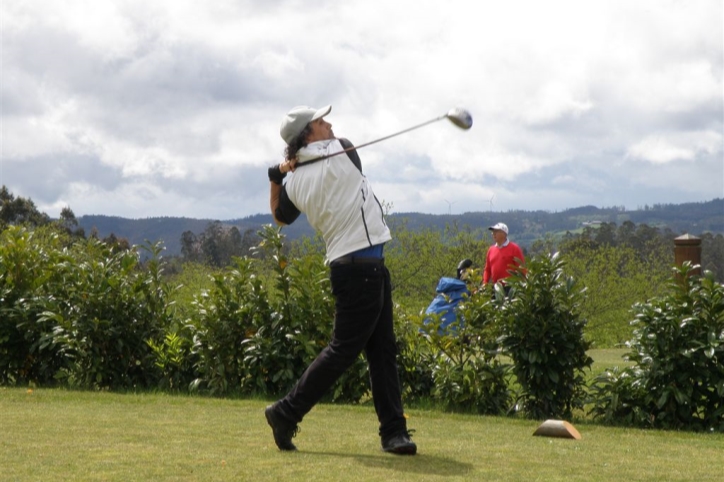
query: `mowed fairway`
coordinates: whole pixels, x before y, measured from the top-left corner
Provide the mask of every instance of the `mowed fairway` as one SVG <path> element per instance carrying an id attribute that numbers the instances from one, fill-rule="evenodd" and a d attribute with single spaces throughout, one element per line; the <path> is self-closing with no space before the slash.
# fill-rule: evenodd
<path id="1" fill-rule="evenodd" d="M 114 480 L 197 481 L 214 480 L 417 481 L 488 480 L 530 481 L 574 480 L 587 481 L 634 480 L 722 480 L 724 461 L 724 435 L 634 430 L 575 423 L 583 438 L 579 441 L 531 436 L 539 421 L 409 410 L 409 426 L 415 429 L 414 439 L 419 445 L 418 457 L 397 457 L 380 452 L 376 421 L 372 406 L 319 405 L 307 416 L 295 441 L 300 450 L 296 453 L 282 453 L 277 450 L 263 415 L 264 401 L 222 399 L 154 394 L 124 394 L 0 388 L 0 481 Z"/>

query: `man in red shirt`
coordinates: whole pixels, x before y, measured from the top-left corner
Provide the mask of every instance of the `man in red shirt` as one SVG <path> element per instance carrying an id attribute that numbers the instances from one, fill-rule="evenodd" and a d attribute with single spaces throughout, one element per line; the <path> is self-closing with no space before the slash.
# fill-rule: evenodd
<path id="1" fill-rule="evenodd" d="M 498 223 L 488 228 L 492 233 L 495 243 L 487 252 L 485 266 L 483 274 L 483 284 L 502 282 L 506 278 L 510 276 L 512 270 L 516 267 L 524 263 L 524 257 L 521 248 L 516 244 L 508 239 L 508 228 L 506 224 L 502 223 Z"/>

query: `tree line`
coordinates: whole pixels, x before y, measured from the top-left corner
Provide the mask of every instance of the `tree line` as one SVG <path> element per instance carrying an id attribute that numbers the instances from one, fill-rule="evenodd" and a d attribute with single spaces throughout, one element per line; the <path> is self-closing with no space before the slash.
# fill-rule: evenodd
<path id="1" fill-rule="evenodd" d="M 443 232 L 448 225 L 487 227 L 503 220 L 509 226 L 516 242 L 523 247 L 529 247 L 536 241 L 550 234 L 559 238 L 568 232 L 579 233 L 586 226 L 593 226 L 603 223 L 613 223 L 620 226 L 628 220 L 638 226 L 643 224 L 680 234 L 687 233 L 702 237 L 705 233 L 724 234 L 724 199 L 716 199 L 707 202 L 664 205 L 627 211 L 620 208 L 599 208 L 587 206 L 556 212 L 541 211 L 471 212 L 449 215 L 439 215 L 416 213 L 388 213 L 390 223 L 404 221 L 410 230 L 433 229 Z M 131 244 L 142 244 L 147 240 L 153 241 L 163 240 L 166 254 L 170 256 L 181 255 L 180 237 L 183 232 L 190 232 L 197 235 L 215 220 L 178 217 L 160 217 L 136 219 L 96 215 L 86 215 L 78 218 L 79 224 L 88 232 L 95 227 L 101 237 L 114 233 L 128 239 Z M 225 226 L 235 226 L 242 235 L 247 232 L 256 233 L 263 225 L 274 224 L 270 214 L 258 214 L 242 218 L 219 221 Z M 293 225 L 284 227 L 283 231 L 288 241 L 314 236 L 314 231 L 302 215 Z"/>
<path id="2" fill-rule="evenodd" d="M 581 304 L 583 316 L 588 320 L 586 335 L 597 347 L 617 346 L 627 341 L 632 332 L 630 311 L 633 304 L 660 294 L 673 262 L 673 240 L 677 234 L 671 230 L 625 221 L 620 224 L 603 222 L 561 235 L 547 234 L 523 249 L 526 256 L 560 252 L 567 260 L 567 272 L 586 286 L 587 292 Z M 434 296 L 438 280 L 444 276 L 455 276 L 455 268 L 461 260 L 469 257 L 480 270 L 491 241 L 487 229 L 452 222 L 443 229 L 416 226 L 413 219 L 395 216 L 388 219 L 394 239 L 386 248 L 387 261 L 392 274 L 393 292 L 397 302 L 413 311 L 423 310 Z M 236 257 L 262 256 L 259 251 L 253 251 L 260 241 L 258 230 L 248 229 L 242 233 L 239 229 L 216 221 L 208 223 L 204 230 L 197 233 L 187 229 L 181 236 L 181 255 L 166 257 L 165 276 L 178 275 L 184 271 L 198 272 L 200 267 L 207 266 L 210 273 L 231 265 Z M 63 209 L 59 220 L 51 220 L 46 214 L 39 212 L 31 200 L 14 197 L 4 186 L 0 191 L 0 228 L 14 224 L 35 226 L 55 225 L 73 237 L 82 238 L 86 236 L 69 207 Z M 702 269 L 711 271 L 716 281 L 724 282 L 724 236 L 705 232 L 702 237 Z M 298 256 L 322 252 L 322 243 L 316 237 L 285 240 L 284 250 Z M 112 233 L 101 239 L 92 228 L 87 238 L 99 239 L 115 250 L 130 249 L 129 241 Z M 205 282 L 202 275 L 188 285 L 203 287 Z"/>

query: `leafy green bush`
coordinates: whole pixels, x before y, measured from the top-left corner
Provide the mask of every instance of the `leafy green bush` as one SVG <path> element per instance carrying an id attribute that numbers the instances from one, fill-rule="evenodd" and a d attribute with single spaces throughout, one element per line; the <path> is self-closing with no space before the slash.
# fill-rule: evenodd
<path id="1" fill-rule="evenodd" d="M 159 245 L 149 247 L 153 256 L 145 268 L 140 265 L 139 256 L 135 249 L 115 252 L 106 244 L 92 238 L 72 246 L 71 261 L 55 266 L 63 281 L 45 301 L 45 310 L 38 321 L 54 323 L 51 346 L 59 350 L 64 360 L 64 366 L 56 376 L 71 386 L 111 389 L 155 386 L 158 378 L 154 353 L 148 340 L 160 341 L 171 322 L 171 313 L 168 302 L 168 287 L 162 279 L 162 266 L 157 258 L 161 249 Z"/>
<path id="2" fill-rule="evenodd" d="M 240 390 L 245 393 L 279 394 L 287 391 L 324 347 L 331 336 L 334 305 L 329 284 L 328 271 L 320 254 L 313 254 L 290 261 L 285 253 L 283 238 L 278 229 L 267 226 L 259 233 L 262 240 L 256 250 L 267 252 L 260 259 L 271 260 L 273 276 L 259 276 L 255 270 L 263 261 L 235 257 L 236 267 L 214 277 L 214 287 L 199 297 L 197 312 L 191 319 L 194 342 L 192 352 L 198 356 L 196 367 L 199 377 L 192 385 L 197 388 L 204 387 L 215 393 L 224 393 L 231 389 Z M 366 365 L 361 358 L 336 383 L 330 395 L 332 400 L 358 402 L 368 390 Z M 265 283 L 266 279 L 273 281 L 273 287 Z"/>
<path id="3" fill-rule="evenodd" d="M 585 320 L 580 317 L 581 292 L 573 279 L 565 274 L 563 261 L 557 254 L 529 258 L 525 271 L 521 268 L 510 278 L 511 298 L 507 299 L 500 285 L 496 285 L 496 299 L 500 306 L 500 313 L 503 332 L 501 339 L 504 352 L 513 359 L 513 371 L 521 389 L 518 399 L 521 408 L 530 418 L 570 418 L 573 409 L 582 408 L 585 392 L 585 379 L 583 371 L 591 366 L 593 360 L 585 353 L 590 344 L 584 338 Z"/>
<path id="4" fill-rule="evenodd" d="M 114 252 L 105 244 L 95 239 L 70 238 L 53 226 L 37 228 L 32 231 L 10 226 L 1 235 L 0 256 L 0 382 L 48 384 L 60 379 L 73 386 L 92 388 L 126 388 L 138 386 L 153 386 L 157 374 L 153 362 L 154 356 L 146 341 L 159 338 L 171 319 L 166 297 L 168 289 L 161 279 L 162 268 L 157 258 L 160 247 L 149 247 L 154 256 L 146 267 L 141 267 L 136 250 Z"/>
<path id="5" fill-rule="evenodd" d="M 158 388 L 175 392 L 185 392 L 195 376 L 194 365 L 195 356 L 191 352 L 191 344 L 189 335 L 184 336 L 184 329 L 179 331 L 167 333 L 162 341 L 150 339 L 146 341 L 156 357 L 154 363 L 160 372 L 160 377 L 158 383 Z"/>
<path id="6" fill-rule="evenodd" d="M 328 269 L 324 264 L 323 253 L 313 251 L 303 257 L 296 257 L 290 262 L 287 256 L 280 230 L 268 226 L 258 234 L 262 240 L 258 249 L 264 250 L 266 255 L 261 257 L 272 261 L 275 278 L 275 297 L 271 323 L 260 327 L 253 337 L 245 343 L 245 353 L 248 360 L 257 362 L 250 365 L 250 374 L 248 378 L 255 379 L 258 387 L 262 379 L 259 368 L 265 369 L 282 359 L 285 367 L 272 371 L 273 376 L 266 379 L 268 393 L 285 393 L 327 344 L 332 335 L 334 315 L 334 300 L 332 296 Z M 326 398 L 333 401 L 358 402 L 369 390 L 368 372 L 363 358 L 359 357 L 353 365 L 341 375 Z"/>
<path id="7" fill-rule="evenodd" d="M 28 383 L 45 384 L 52 383 L 54 375 L 63 363 L 60 351 L 52 345 L 53 323 L 39 318 L 45 309 L 45 300 L 53 294 L 54 288 L 64 282 L 55 267 L 69 262 L 69 257 L 62 251 L 63 243 L 60 236 L 52 230 L 37 229 L 33 231 L 9 225 L 0 235 L 0 384 L 21 384 Z"/>
<path id="8" fill-rule="evenodd" d="M 449 408 L 473 410 L 478 413 L 497 415 L 505 413 L 510 408 L 511 394 L 508 382 L 509 364 L 500 361 L 501 348 L 498 341 L 499 329 L 495 305 L 488 290 L 479 290 L 458 306 L 456 331 L 439 333 L 435 316 L 432 323 L 428 325 L 426 337 L 438 354 L 433 371 L 435 385 L 433 396 Z"/>
<path id="9" fill-rule="evenodd" d="M 403 399 L 409 402 L 424 400 L 430 397 L 434 387 L 433 368 L 435 364 L 436 354 L 419 329 L 420 323 L 420 316 L 416 314 L 409 315 L 400 305 L 395 305 L 395 331 L 398 355 L 397 359 L 399 376 Z"/>
<path id="10" fill-rule="evenodd" d="M 636 364 L 619 372 L 609 371 L 598 377 L 592 391 L 594 406 L 592 412 L 595 417 L 611 423 L 624 423 L 665 428 L 724 431 L 724 285 L 716 282 L 713 273 L 706 271 L 703 276 L 690 276 L 692 267 L 688 262 L 679 268 L 675 268 L 675 275 L 670 281 L 667 295 L 635 305 L 634 337 L 627 345 L 630 349 L 628 359 Z"/>
<path id="11" fill-rule="evenodd" d="M 253 260 L 245 258 L 234 258 L 235 265 L 218 274 L 213 276 L 213 288 L 200 292 L 195 303 L 196 311 L 191 314 L 188 327 L 193 341 L 191 351 L 194 357 L 194 369 L 197 377 L 192 384 L 192 389 L 205 389 L 214 394 L 223 394 L 230 390 L 239 390 L 246 375 L 246 366 L 244 361 L 243 344 L 257 330 L 256 326 L 266 326 L 271 316 L 267 291 L 259 278 L 254 275 Z M 276 367 L 270 366 L 268 371 L 273 374 Z"/>
<path id="12" fill-rule="evenodd" d="M 500 362 L 496 310 L 488 291 L 481 291 L 473 294 L 457 306 L 457 320 L 449 325 L 446 330 L 441 330 L 442 319 L 440 314 L 410 316 L 407 325 L 413 329 L 402 330 L 402 348 L 399 355 L 404 394 L 407 400 L 417 400 L 429 398 L 449 409 L 488 414 L 504 414 L 510 406 L 511 394 L 507 381 L 510 365 Z"/>

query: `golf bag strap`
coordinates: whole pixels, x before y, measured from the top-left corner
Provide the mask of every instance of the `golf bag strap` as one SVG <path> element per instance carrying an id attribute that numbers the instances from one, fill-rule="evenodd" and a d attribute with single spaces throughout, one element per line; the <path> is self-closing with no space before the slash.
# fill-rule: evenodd
<path id="1" fill-rule="evenodd" d="M 358 170 L 362 173 L 361 160 L 353 144 L 348 140 L 344 138 L 339 138 L 340 144 L 343 146 L 344 150 L 351 149 L 345 153 L 349 158 Z M 313 164 L 320 161 L 328 159 L 330 157 L 324 156 L 324 157 L 310 161 L 297 164 L 296 168 L 298 168 Z"/>
<path id="2" fill-rule="evenodd" d="M 346 153 L 350 159 L 360 172 L 362 172 L 361 160 L 359 156 L 357 151 L 353 149 Z M 340 138 L 339 140 L 344 149 L 349 149 L 353 148 L 353 144 L 349 140 L 344 138 Z"/>

